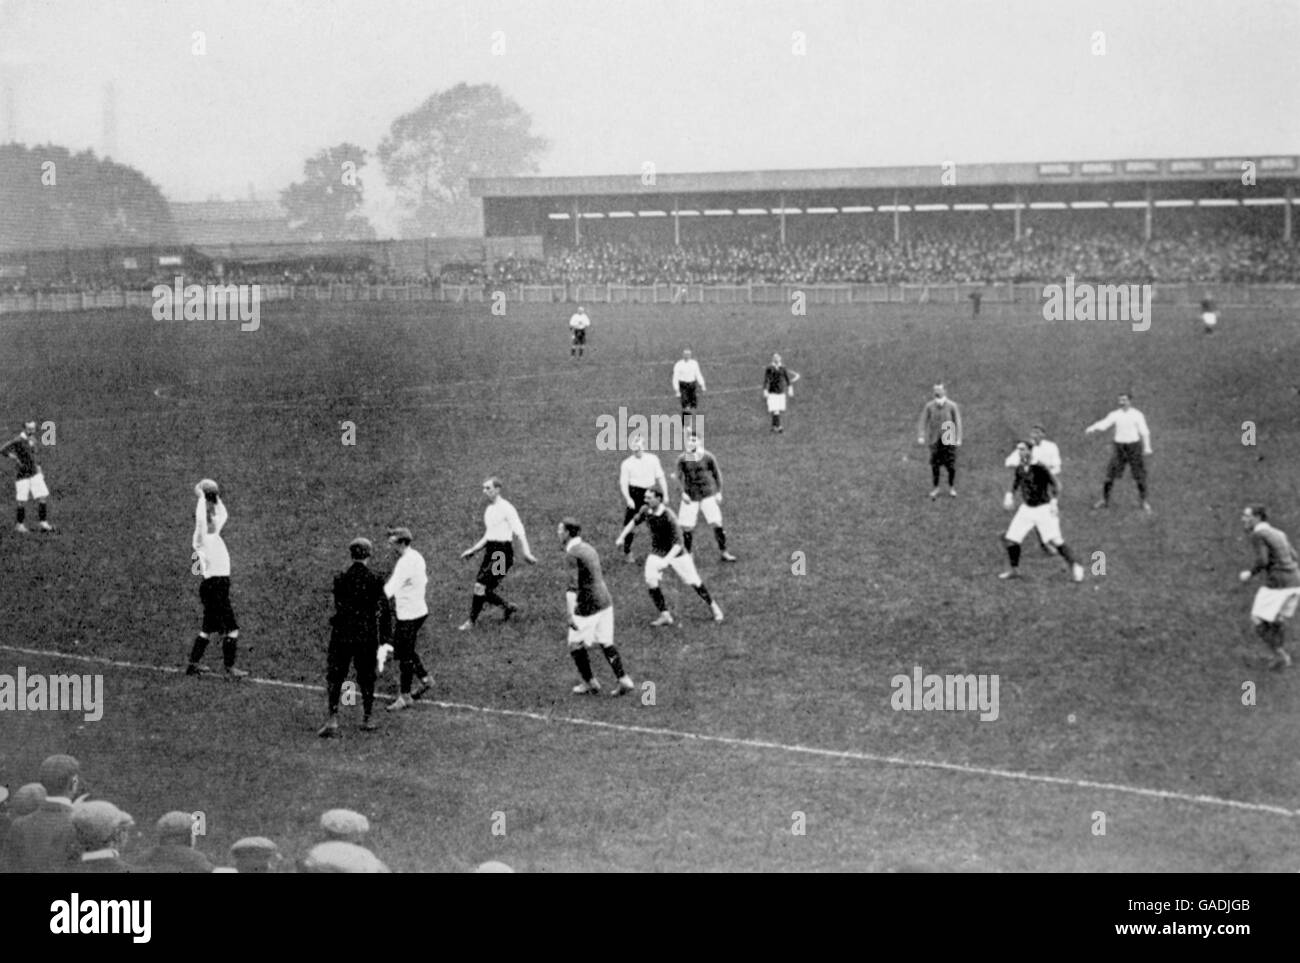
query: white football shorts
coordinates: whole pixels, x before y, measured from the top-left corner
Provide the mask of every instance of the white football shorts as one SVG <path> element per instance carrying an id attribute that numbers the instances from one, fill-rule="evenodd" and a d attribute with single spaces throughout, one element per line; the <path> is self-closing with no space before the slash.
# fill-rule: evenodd
<path id="1" fill-rule="evenodd" d="M 766 399 L 767 411 L 773 414 L 777 414 L 785 412 L 787 407 L 787 397 L 785 393 L 766 393 Z"/>
<path id="2" fill-rule="evenodd" d="M 42 472 L 37 472 L 33 477 L 16 480 L 16 499 L 20 502 L 27 502 L 29 498 L 38 499 L 48 498 L 49 492 L 44 481 Z"/>
<path id="3" fill-rule="evenodd" d="M 651 554 L 647 556 L 644 570 L 645 580 L 648 587 L 653 589 L 659 586 L 664 568 L 672 568 L 686 585 L 693 587 L 701 585 L 702 581 L 695 567 L 692 556 L 685 551 L 670 559 L 665 556 Z"/>
<path id="4" fill-rule="evenodd" d="M 1257 624 L 1262 622 L 1275 623 L 1293 617 L 1300 602 L 1300 587 L 1276 588 L 1260 587 L 1255 596 L 1251 612 L 1252 623 Z"/>
<path id="5" fill-rule="evenodd" d="M 574 615 L 568 635 L 568 642 L 571 649 L 576 649 L 580 646 L 591 647 L 598 645 L 604 648 L 614 644 L 614 609 L 611 605 L 592 615 Z"/>
<path id="6" fill-rule="evenodd" d="M 1208 327 L 1214 327 L 1217 323 L 1217 315 L 1213 312 L 1203 312 L 1201 316 L 1203 323 Z"/>
<path id="7" fill-rule="evenodd" d="M 699 501 L 687 501 L 683 499 L 679 506 L 678 517 L 679 524 L 682 529 L 693 529 L 697 523 L 698 513 L 702 510 L 705 520 L 712 525 L 722 525 L 722 516 L 720 508 L 717 502 L 717 496 L 713 495 Z"/>
<path id="8" fill-rule="evenodd" d="M 1059 521 L 1059 514 L 1056 504 L 1050 502 L 1046 504 L 1032 507 L 1022 503 L 1014 516 L 1004 537 L 1009 541 L 1017 544 L 1021 543 L 1031 530 L 1036 529 L 1045 544 L 1060 545 L 1063 541 Z"/>

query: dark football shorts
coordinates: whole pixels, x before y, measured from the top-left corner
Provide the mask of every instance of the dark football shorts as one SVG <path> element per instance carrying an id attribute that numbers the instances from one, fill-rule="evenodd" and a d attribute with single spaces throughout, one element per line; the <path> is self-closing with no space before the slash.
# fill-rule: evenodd
<path id="1" fill-rule="evenodd" d="M 203 579 L 200 585 L 200 597 L 203 607 L 202 630 L 206 633 L 220 633 L 225 634 L 236 631 L 238 627 L 229 597 L 230 581 L 229 576 L 214 576 Z"/>
<path id="2" fill-rule="evenodd" d="M 488 588 L 492 588 L 503 580 L 513 563 L 513 544 L 509 542 L 488 542 L 485 547 L 482 561 L 476 577 L 476 581 Z"/>

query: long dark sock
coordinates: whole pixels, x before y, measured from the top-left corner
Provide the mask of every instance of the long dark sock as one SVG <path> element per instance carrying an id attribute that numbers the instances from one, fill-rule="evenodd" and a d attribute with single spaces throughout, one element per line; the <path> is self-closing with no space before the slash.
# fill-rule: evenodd
<path id="1" fill-rule="evenodd" d="M 693 531 L 687 530 L 682 532 L 683 538 L 684 551 L 689 554 L 691 552 L 693 536 Z"/>
<path id="2" fill-rule="evenodd" d="M 223 640 L 223 661 L 226 668 L 230 668 L 234 666 L 237 658 L 238 642 L 237 636 L 227 635 Z"/>
<path id="3" fill-rule="evenodd" d="M 1145 502 L 1147 499 L 1147 488 L 1145 482 L 1139 482 L 1137 486 L 1140 498 Z M 44 517 L 42 513 L 42 518 Z"/>
<path id="4" fill-rule="evenodd" d="M 950 488 L 954 487 L 955 479 L 955 468 L 949 466 L 947 469 L 948 484 Z"/>
<path id="5" fill-rule="evenodd" d="M 1103 500 L 1108 502 L 1113 483 L 1113 482 L 1109 480 L 1103 483 Z"/>
<path id="6" fill-rule="evenodd" d="M 778 427 L 780 423 L 780 416 L 774 412 L 771 416 L 771 423 L 772 427 Z"/>
<path id="7" fill-rule="evenodd" d="M 694 589 L 706 604 L 712 606 L 713 602 L 712 598 L 706 586 L 702 583 Z"/>
<path id="8" fill-rule="evenodd" d="M 588 653 L 585 647 L 579 647 L 570 653 L 584 682 L 592 682 L 592 672 Z"/>
<path id="9" fill-rule="evenodd" d="M 1057 550 L 1064 559 L 1068 567 L 1071 566 L 1075 563 L 1075 559 L 1067 544 L 1063 543 L 1057 547 Z"/>
<path id="10" fill-rule="evenodd" d="M 484 597 L 476 594 L 472 598 L 470 621 L 473 622 L 477 620 L 482 611 L 484 604 Z"/>
<path id="11" fill-rule="evenodd" d="M 16 517 L 17 524 L 23 524 L 25 517 L 25 506 L 21 503 L 17 506 Z"/>
<path id="12" fill-rule="evenodd" d="M 649 590 L 649 593 L 658 611 L 663 612 L 667 610 L 666 601 L 664 596 L 662 590 L 656 587 Z"/>
<path id="13" fill-rule="evenodd" d="M 626 673 L 619 653 L 614 645 L 603 647 L 603 652 L 613 671 L 616 677 L 620 679 L 624 677 Z"/>
<path id="14" fill-rule="evenodd" d="M 47 504 L 41 501 L 38 505 L 38 520 L 42 522 L 47 521 Z"/>
<path id="15" fill-rule="evenodd" d="M 202 658 L 208 644 L 209 638 L 201 634 L 196 636 L 195 640 L 192 647 L 189 659 L 191 664 L 197 664 Z"/>
<path id="16" fill-rule="evenodd" d="M 1007 550 L 1010 564 L 1013 569 L 1018 567 L 1021 551 L 1021 545 L 1014 543 L 1007 544 Z"/>
<path id="17" fill-rule="evenodd" d="M 726 550 L 726 535 L 723 527 L 719 525 L 714 528 L 715 538 L 720 551 L 725 552 Z"/>
<path id="18" fill-rule="evenodd" d="M 328 685 L 328 709 L 330 716 L 335 716 L 338 712 L 341 696 L 342 682 Z M 367 708 L 367 715 L 369 711 Z"/>
<path id="19" fill-rule="evenodd" d="M 374 698 L 374 690 L 373 684 L 368 687 L 362 689 L 362 697 L 364 718 L 368 719 L 372 713 Z"/>
<path id="20" fill-rule="evenodd" d="M 940 469 L 937 465 L 932 467 L 932 487 L 938 488 L 940 483 Z"/>

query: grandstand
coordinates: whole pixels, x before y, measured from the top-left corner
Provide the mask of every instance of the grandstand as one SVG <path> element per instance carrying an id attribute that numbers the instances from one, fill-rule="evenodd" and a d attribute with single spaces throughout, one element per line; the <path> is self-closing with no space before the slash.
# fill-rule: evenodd
<path id="1" fill-rule="evenodd" d="M 482 202 L 487 237 L 541 237 L 544 259 L 490 265 L 484 280 L 547 283 L 917 283 L 1042 281 L 1073 273 L 1155 282 L 1299 282 L 1294 221 L 1300 157 L 1254 157 L 929 166 L 921 167 L 577 177 L 472 179 L 470 189 Z"/>

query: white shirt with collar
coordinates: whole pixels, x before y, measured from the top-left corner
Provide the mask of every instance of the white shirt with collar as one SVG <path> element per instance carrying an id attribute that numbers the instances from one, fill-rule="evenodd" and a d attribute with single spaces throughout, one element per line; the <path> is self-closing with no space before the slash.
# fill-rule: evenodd
<path id="1" fill-rule="evenodd" d="M 395 600 L 396 619 L 405 621 L 427 616 L 429 610 L 425 597 L 427 582 L 427 570 L 425 561 L 420 553 L 408 546 L 398 559 L 390 576 L 384 587 L 385 595 Z"/>
<path id="2" fill-rule="evenodd" d="M 701 388 L 705 387 L 704 380 L 698 362 L 694 358 L 678 360 L 674 365 L 672 378 L 674 393 L 680 393 L 680 384 L 685 383 L 698 382 Z"/>
<path id="3" fill-rule="evenodd" d="M 491 542 L 510 542 L 515 537 L 524 537 L 525 531 L 517 511 L 511 503 L 499 495 L 495 500 L 488 505 L 484 513 L 484 523 L 487 540 Z"/>
<path id="4" fill-rule="evenodd" d="M 1090 426 L 1086 431 L 1103 431 L 1114 427 L 1114 443 L 1119 444 L 1129 444 L 1142 441 L 1144 453 L 1151 454 L 1150 433 L 1143 414 L 1131 405 L 1128 409 L 1117 409 L 1111 412 L 1103 419 Z"/>

